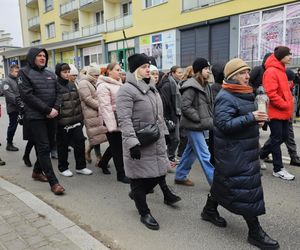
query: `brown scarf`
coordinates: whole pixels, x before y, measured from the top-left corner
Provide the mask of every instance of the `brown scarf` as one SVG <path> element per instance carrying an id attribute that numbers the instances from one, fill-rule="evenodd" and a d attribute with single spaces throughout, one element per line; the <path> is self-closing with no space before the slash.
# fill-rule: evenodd
<path id="1" fill-rule="evenodd" d="M 232 84 L 224 82 L 223 81 L 222 88 L 224 89 L 230 91 L 228 92 L 239 93 L 253 93 L 253 88 L 251 86 L 247 86 L 238 84 Z"/>

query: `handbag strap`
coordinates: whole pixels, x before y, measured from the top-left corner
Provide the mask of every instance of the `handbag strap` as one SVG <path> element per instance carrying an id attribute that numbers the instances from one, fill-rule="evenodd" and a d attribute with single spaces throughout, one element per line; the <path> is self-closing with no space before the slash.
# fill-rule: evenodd
<path id="1" fill-rule="evenodd" d="M 137 85 L 130 82 L 127 82 L 136 88 L 142 93 L 148 97 L 150 102 L 152 106 L 153 111 L 155 119 L 156 124 L 158 120 L 158 105 L 157 103 L 155 89 L 153 92 L 155 96 L 156 104 L 156 111 L 155 113 L 155 109 L 152 101 L 150 97 L 150 96 L 147 95 L 147 93 L 145 93 L 140 89 L 139 89 Z M 150 89 L 152 92 L 152 88 L 153 88 L 151 85 Z"/>

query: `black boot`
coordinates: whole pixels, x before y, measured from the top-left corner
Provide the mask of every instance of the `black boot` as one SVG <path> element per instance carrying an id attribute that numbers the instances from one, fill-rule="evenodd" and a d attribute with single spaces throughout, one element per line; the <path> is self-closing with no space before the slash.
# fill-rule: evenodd
<path id="1" fill-rule="evenodd" d="M 109 171 L 107 164 L 105 167 L 105 163 L 104 165 L 102 160 L 100 160 L 98 164 L 98 167 L 102 169 L 103 174 L 108 175 L 109 175 L 111 174 L 110 169 Z"/>
<path id="2" fill-rule="evenodd" d="M 12 144 L 14 143 L 7 143 L 6 150 L 9 151 L 18 151 L 19 149 Z"/>
<path id="3" fill-rule="evenodd" d="M 161 186 L 161 189 L 163 193 L 164 197 L 164 202 L 166 205 L 170 205 L 170 206 L 181 200 L 181 198 L 173 193 L 172 192 L 167 185 L 163 185 L 165 186 Z"/>
<path id="4" fill-rule="evenodd" d="M 250 244 L 255 246 L 261 249 L 278 249 L 279 247 L 279 243 L 275 240 L 274 240 L 262 229 L 260 225 L 257 217 L 252 217 L 254 218 L 245 218 L 246 221 L 249 229 L 248 237 L 248 241 Z"/>
<path id="5" fill-rule="evenodd" d="M 22 159 L 23 159 L 24 163 L 27 167 L 32 167 L 32 164 L 29 157 L 25 155 L 24 155 Z"/>
<path id="6" fill-rule="evenodd" d="M 153 218 L 153 216 L 149 213 L 143 216 L 141 216 L 140 221 L 148 228 L 152 230 L 159 230 L 159 226 L 158 222 Z"/>
<path id="7" fill-rule="evenodd" d="M 124 176 L 117 176 L 117 181 L 127 184 L 130 184 L 130 179 L 128 177 Z"/>
<path id="8" fill-rule="evenodd" d="M 290 165 L 296 166 L 300 166 L 300 157 L 298 156 L 294 157 L 291 157 Z"/>
<path id="9" fill-rule="evenodd" d="M 217 210 L 218 203 L 215 201 L 213 199 L 209 194 L 207 200 L 207 201 L 205 206 L 202 211 L 201 216 L 203 220 L 209 221 L 215 225 L 219 227 L 226 227 L 227 223 L 225 219 L 221 217 L 220 216 Z"/>
<path id="10" fill-rule="evenodd" d="M 6 164 L 7 163 L 0 158 L 0 166 L 2 166 Z"/>

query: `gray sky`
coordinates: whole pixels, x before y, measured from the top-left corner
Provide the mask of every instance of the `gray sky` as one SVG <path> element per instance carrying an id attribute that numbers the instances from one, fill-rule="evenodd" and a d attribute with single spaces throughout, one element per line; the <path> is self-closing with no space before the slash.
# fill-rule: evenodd
<path id="1" fill-rule="evenodd" d="M 0 0 L 0 29 L 3 30 L 8 33 L 11 33 L 11 37 L 13 38 L 12 43 L 15 46 L 22 46 L 22 34 L 21 29 L 20 18 L 18 0 Z"/>

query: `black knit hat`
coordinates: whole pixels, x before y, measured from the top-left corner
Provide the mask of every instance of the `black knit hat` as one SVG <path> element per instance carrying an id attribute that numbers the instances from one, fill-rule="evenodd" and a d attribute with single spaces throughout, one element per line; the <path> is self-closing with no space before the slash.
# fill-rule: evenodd
<path id="1" fill-rule="evenodd" d="M 64 70 L 70 70 L 70 66 L 66 63 L 57 63 L 55 67 L 55 74 L 60 77 L 60 72 Z"/>
<path id="2" fill-rule="evenodd" d="M 138 68 L 144 64 L 151 64 L 151 62 L 149 58 L 146 54 L 132 54 L 128 59 L 128 63 L 129 71 L 132 73 Z"/>
<path id="3" fill-rule="evenodd" d="M 290 48 L 289 48 L 285 46 L 279 46 L 274 49 L 274 54 L 276 58 L 280 61 L 286 56 L 289 55 L 291 55 Z"/>
<path id="4" fill-rule="evenodd" d="M 210 65 L 208 61 L 204 58 L 197 58 L 193 63 L 192 67 L 193 67 L 194 74 L 195 74 L 202 71 L 202 69 L 206 68 L 204 67 L 209 67 Z"/>

